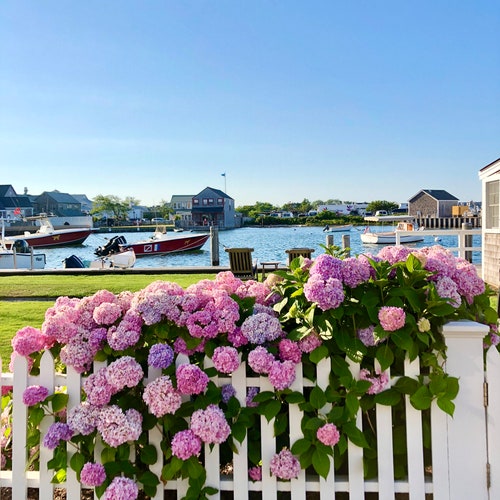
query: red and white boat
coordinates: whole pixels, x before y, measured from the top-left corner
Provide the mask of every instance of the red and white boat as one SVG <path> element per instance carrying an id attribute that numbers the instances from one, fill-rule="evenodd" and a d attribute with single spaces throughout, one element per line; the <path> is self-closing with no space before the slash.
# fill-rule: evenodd
<path id="1" fill-rule="evenodd" d="M 55 229 L 48 217 L 38 217 L 28 218 L 38 220 L 40 227 L 36 232 L 25 231 L 23 234 L 5 237 L 4 242 L 5 246 L 10 247 L 15 240 L 22 239 L 30 246 L 34 248 L 41 247 L 55 247 L 81 244 L 89 237 L 92 232 L 92 227 Z"/>
<path id="2" fill-rule="evenodd" d="M 183 232 L 185 231 L 167 233 L 166 228 L 157 228 L 152 236 L 146 240 L 142 240 L 137 242 L 123 244 L 119 246 L 124 249 L 133 249 L 137 257 L 152 255 L 158 255 L 195 250 L 199 250 L 206 242 L 211 235 L 207 233 Z"/>

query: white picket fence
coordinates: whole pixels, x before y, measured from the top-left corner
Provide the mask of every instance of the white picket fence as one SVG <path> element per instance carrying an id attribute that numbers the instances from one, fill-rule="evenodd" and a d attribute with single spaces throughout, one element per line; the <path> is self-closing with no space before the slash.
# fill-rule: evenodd
<path id="1" fill-rule="evenodd" d="M 341 492 L 351 500 L 365 499 L 368 492 L 369 498 L 388 499 L 400 498 L 446 500 L 474 499 L 479 500 L 500 498 L 500 445 L 500 395 L 500 357 L 494 348 L 488 353 L 486 371 L 484 370 L 482 340 L 488 327 L 472 322 L 462 321 L 445 325 L 444 330 L 448 351 L 446 370 L 460 379 L 460 391 L 456 401 L 455 415 L 452 419 L 434 405 L 431 410 L 432 471 L 425 470 L 424 458 L 422 414 L 405 401 L 408 477 L 403 480 L 394 480 L 393 425 L 391 407 L 377 406 L 376 413 L 378 460 L 378 475 L 376 479 L 365 480 L 363 473 L 363 450 L 349 443 L 348 451 L 348 474 L 339 476 L 332 472 L 326 480 L 302 471 L 297 479 L 284 482 L 264 473 L 261 481 L 253 482 L 248 480 L 247 443 L 245 439 L 234 458 L 232 475 L 221 475 L 218 446 L 205 448 L 205 466 L 207 470 L 207 484 L 216 487 L 220 492 L 232 490 L 234 499 L 247 499 L 251 494 L 266 500 L 277 500 L 279 491 L 286 491 L 291 500 L 308 498 L 335 499 Z M 12 488 L 12 499 L 25 499 L 28 486 L 38 488 L 41 500 L 52 500 L 54 487 L 66 489 L 67 500 L 80 500 L 81 488 L 69 466 L 66 484 L 54 486 L 51 482 L 52 471 L 48 471 L 46 465 L 53 452 L 41 447 L 40 471 L 25 471 L 25 458 L 27 408 L 22 402 L 22 393 L 28 385 L 38 384 L 51 388 L 62 385 L 67 386 L 70 408 L 80 402 L 82 377 L 72 371 L 66 376 L 56 375 L 50 353 L 46 353 L 42 360 L 40 377 L 27 376 L 25 360 L 16 361 L 14 374 L 1 374 L 1 385 L 14 385 L 13 434 L 13 471 L 0 471 L 0 486 Z M 246 387 L 258 387 L 262 390 L 273 390 L 266 377 L 246 377 L 245 367 L 241 366 L 230 378 L 241 403 L 245 404 Z M 272 423 L 261 417 L 261 446 L 263 471 L 268 470 L 271 457 L 277 450 Z M 301 411 L 294 405 L 289 408 L 290 444 L 301 437 Z M 174 491 L 179 500 L 187 491 L 187 483 L 181 479 L 164 484 L 164 489 Z M 325 360 L 318 365 L 318 386 L 326 387 L 330 370 L 329 361 Z M 302 377 L 300 366 L 292 389 L 300 391 L 310 383 Z M 405 365 L 405 375 L 414 376 L 419 374 L 419 360 Z M 159 430 L 151 430 L 150 439 L 161 457 Z M 485 380 L 489 388 L 489 403 L 485 411 L 484 394 Z M 159 459 L 151 470 L 160 476 L 163 463 Z M 42 436 L 52 420 L 47 416 L 42 423 Z M 164 499 L 164 491 L 159 487 L 154 500 Z M 158 376 L 158 372 L 150 372 L 148 379 Z M 363 425 L 360 414 L 358 421 L 359 428 Z M 217 383 L 227 383 L 228 379 L 221 379 Z M 72 447 L 68 444 L 68 454 L 72 453 Z M 220 493 L 212 497 L 218 500 Z"/>

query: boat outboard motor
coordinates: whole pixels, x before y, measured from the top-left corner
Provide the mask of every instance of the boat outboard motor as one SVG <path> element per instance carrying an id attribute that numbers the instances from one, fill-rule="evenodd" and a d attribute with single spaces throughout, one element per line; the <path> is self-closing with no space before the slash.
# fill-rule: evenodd
<path id="1" fill-rule="evenodd" d="M 120 252 L 120 245 L 126 245 L 126 241 L 125 237 L 120 235 L 121 236 L 115 236 L 110 239 L 106 244 L 97 248 L 94 253 L 99 257 L 103 257 L 107 256 L 111 254 L 118 253 Z"/>
<path id="2" fill-rule="evenodd" d="M 30 247 L 28 243 L 24 240 L 20 239 L 15 239 L 12 245 L 12 249 L 17 253 L 30 253 Z"/>
<path id="3" fill-rule="evenodd" d="M 64 262 L 64 268 L 84 268 L 86 267 L 82 261 L 79 257 L 75 255 L 71 255 L 70 257 L 64 259 L 63 264 Z"/>

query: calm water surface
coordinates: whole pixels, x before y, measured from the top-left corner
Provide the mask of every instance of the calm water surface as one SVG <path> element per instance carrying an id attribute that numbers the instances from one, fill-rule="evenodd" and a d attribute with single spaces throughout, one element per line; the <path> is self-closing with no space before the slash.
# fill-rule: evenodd
<path id="1" fill-rule="evenodd" d="M 321 227 L 284 227 L 258 228 L 241 228 L 219 232 L 220 252 L 219 257 L 220 265 L 229 265 L 228 256 L 223 247 L 250 247 L 254 249 L 253 256 L 258 262 L 267 261 L 278 261 L 286 264 L 287 258 L 286 249 L 297 247 L 306 247 L 314 249 L 313 257 L 325 253 L 321 245 L 326 243 L 326 235 Z M 145 239 L 150 235 L 146 232 L 128 233 L 108 233 L 92 234 L 83 245 L 50 249 L 40 249 L 47 255 L 47 263 L 46 268 L 63 268 L 63 259 L 75 254 L 83 260 L 93 260 L 95 249 L 117 234 L 122 234 L 129 243 Z M 161 256 L 138 257 L 135 268 L 183 266 L 211 266 L 210 239 L 201 250 Z M 371 253 L 375 254 L 383 247 L 379 245 L 366 245 L 361 242 L 360 235 L 365 226 L 361 226 L 346 233 L 330 233 L 334 238 L 335 245 L 342 246 L 342 234 L 350 235 L 351 256 L 362 253 Z M 425 241 L 409 245 L 416 248 L 439 244 L 446 247 L 458 247 L 457 237 L 451 236 L 442 236 L 437 242 L 432 235 L 426 236 L 424 230 Z M 481 253 L 475 252 L 472 259 L 476 264 L 481 262 Z M 481 236 L 474 236 L 473 246 L 481 247 Z"/>

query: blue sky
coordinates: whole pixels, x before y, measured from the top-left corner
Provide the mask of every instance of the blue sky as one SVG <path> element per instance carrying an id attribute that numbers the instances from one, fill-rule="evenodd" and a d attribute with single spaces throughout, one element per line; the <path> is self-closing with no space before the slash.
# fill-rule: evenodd
<path id="1" fill-rule="evenodd" d="M 266 200 L 278 206 L 290 201 L 338 199 L 351 201 L 391 200 L 402 203 L 422 189 L 445 189 L 463 201 L 481 198 L 478 170 L 500 157 L 500 44 L 498 36 L 500 1 L 386 0 L 347 1 L 325 0 L 148 0 L 94 0 L 76 1 L 2 0 L 0 10 L 0 184 L 12 184 L 19 194 L 26 186 L 31 195 L 54 189 L 75 194 L 133 196 L 147 206 L 169 200 L 173 194 L 196 194 L 207 186 L 226 190 L 239 206 Z"/>

